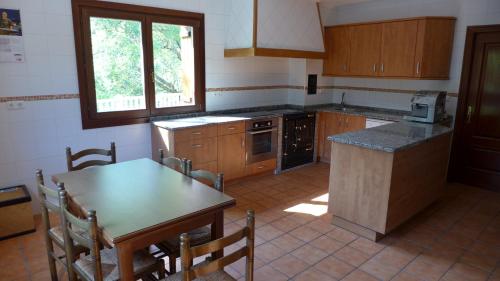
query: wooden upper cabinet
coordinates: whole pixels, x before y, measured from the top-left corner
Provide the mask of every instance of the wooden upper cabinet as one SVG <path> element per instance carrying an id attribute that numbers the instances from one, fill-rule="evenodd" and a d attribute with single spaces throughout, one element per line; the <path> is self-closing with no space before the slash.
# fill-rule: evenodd
<path id="1" fill-rule="evenodd" d="M 416 56 L 415 77 L 423 79 L 449 79 L 449 74 L 454 37 L 455 23 L 455 18 L 430 18 L 419 20 L 418 26 L 418 38 Z"/>
<path id="2" fill-rule="evenodd" d="M 349 62 L 349 57 L 350 49 L 349 45 L 350 37 L 350 27 L 341 26 L 339 27 L 329 27 L 325 29 L 325 36 L 330 40 L 326 40 L 325 45 L 327 59 L 324 60 L 324 73 L 331 75 L 344 75 L 348 74 Z"/>
<path id="3" fill-rule="evenodd" d="M 448 79 L 453 43 L 454 28 L 456 19 L 451 17 L 421 17 L 417 18 L 382 21 L 369 23 L 360 23 L 329 27 L 325 28 L 325 39 L 328 55 L 324 63 L 324 75 L 339 76 L 421 79 Z M 349 57 L 347 67 L 343 68 L 345 57 Z"/>
<path id="4" fill-rule="evenodd" d="M 378 67 L 380 59 L 381 38 L 382 26 L 381 24 L 364 24 L 362 25 L 355 25 L 350 27 L 350 45 L 349 75 L 364 76 L 372 76 L 377 75 Z"/>
<path id="5" fill-rule="evenodd" d="M 399 21 L 386 23 L 382 24 L 381 58 L 379 76 L 396 77 L 413 77 L 415 73 L 415 60 L 418 26 L 419 20 L 410 20 L 406 21 Z"/>

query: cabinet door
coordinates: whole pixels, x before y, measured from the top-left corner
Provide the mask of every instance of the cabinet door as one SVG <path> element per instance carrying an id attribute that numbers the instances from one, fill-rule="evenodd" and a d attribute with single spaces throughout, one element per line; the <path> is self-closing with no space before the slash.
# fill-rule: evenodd
<path id="1" fill-rule="evenodd" d="M 218 136 L 218 171 L 225 174 L 224 175 L 225 180 L 228 180 L 238 178 L 244 176 L 245 172 L 245 133 L 240 133 L 238 134 L 234 134 L 222 136 Z"/>
<path id="2" fill-rule="evenodd" d="M 341 26 L 339 27 L 332 27 L 326 28 L 325 33 L 326 49 L 327 57 L 324 61 L 324 74 L 329 75 L 347 75 L 349 67 L 349 56 L 350 52 L 349 39 L 349 34 L 350 28 L 346 26 Z"/>
<path id="3" fill-rule="evenodd" d="M 326 139 L 329 136 L 339 134 L 344 132 L 343 126 L 344 120 L 343 114 L 337 113 L 326 113 L 325 120 L 324 140 L 322 152 L 320 159 L 323 162 L 330 162 L 331 154 L 331 148 L 332 142 Z"/>
<path id="4" fill-rule="evenodd" d="M 362 116 L 352 115 L 346 115 L 344 121 L 344 132 L 348 132 L 361 130 L 366 128 L 366 117 Z"/>
<path id="5" fill-rule="evenodd" d="M 380 59 L 381 36 L 382 24 L 366 24 L 364 25 L 355 25 L 350 28 L 350 43 L 351 55 L 349 61 L 349 72 L 351 75 L 362 76 L 377 76 Z"/>
<path id="6" fill-rule="evenodd" d="M 381 76 L 394 77 L 413 77 L 415 70 L 415 60 L 417 36 L 418 24 L 418 20 L 410 20 L 406 21 L 401 21 L 385 23 L 382 26 L 381 62 L 379 74 Z"/>

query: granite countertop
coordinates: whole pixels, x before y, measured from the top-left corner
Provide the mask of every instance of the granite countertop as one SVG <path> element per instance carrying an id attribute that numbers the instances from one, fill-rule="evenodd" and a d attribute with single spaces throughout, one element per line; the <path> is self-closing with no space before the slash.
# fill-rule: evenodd
<path id="1" fill-rule="evenodd" d="M 152 119 L 152 123 L 156 126 L 171 130 L 214 124 L 237 121 L 246 120 L 259 117 L 268 116 L 279 117 L 285 114 L 301 112 L 339 112 L 349 114 L 366 116 L 368 118 L 393 121 L 401 121 L 403 116 L 408 112 L 403 111 L 354 106 L 342 106 L 339 104 L 324 104 L 322 105 L 317 105 L 302 107 L 290 105 L 279 105 L 256 108 L 249 108 L 235 109 L 207 112 L 203 112 L 183 114 L 169 116 L 157 117 Z"/>
<path id="2" fill-rule="evenodd" d="M 418 144 L 447 133 L 451 132 L 454 129 L 437 124 L 428 124 L 404 121 L 401 122 L 389 124 L 377 127 L 327 137 L 329 140 L 334 142 L 353 145 L 375 150 L 378 150 L 392 153 L 404 149 L 414 146 Z"/>
<path id="3" fill-rule="evenodd" d="M 409 113 L 405 111 L 386 109 L 380 109 L 376 108 L 364 107 L 351 106 L 347 105 L 343 107 L 339 105 L 333 105 L 335 106 L 319 107 L 315 111 L 326 112 L 336 112 L 348 114 L 366 116 L 364 117 L 370 118 L 397 122 L 403 120 L 403 116 Z"/>

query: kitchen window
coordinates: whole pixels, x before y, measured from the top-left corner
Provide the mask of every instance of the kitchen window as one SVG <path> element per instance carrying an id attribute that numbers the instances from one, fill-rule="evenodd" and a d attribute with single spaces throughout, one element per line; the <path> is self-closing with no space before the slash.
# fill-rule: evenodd
<path id="1" fill-rule="evenodd" d="M 205 111 L 204 26 L 204 18 L 203 14 L 99 1 L 72 0 L 82 119 L 83 129 L 149 122 L 149 117 L 179 113 Z"/>

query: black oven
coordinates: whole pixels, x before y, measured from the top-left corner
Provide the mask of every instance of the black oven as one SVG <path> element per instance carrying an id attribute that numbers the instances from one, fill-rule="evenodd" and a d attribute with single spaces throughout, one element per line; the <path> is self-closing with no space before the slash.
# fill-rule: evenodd
<path id="1" fill-rule="evenodd" d="M 278 122 L 278 118 L 274 117 L 264 118 L 254 119 L 246 121 L 246 164 L 250 164 L 267 160 L 272 159 L 277 157 L 277 146 L 278 136 L 277 132 Z"/>

